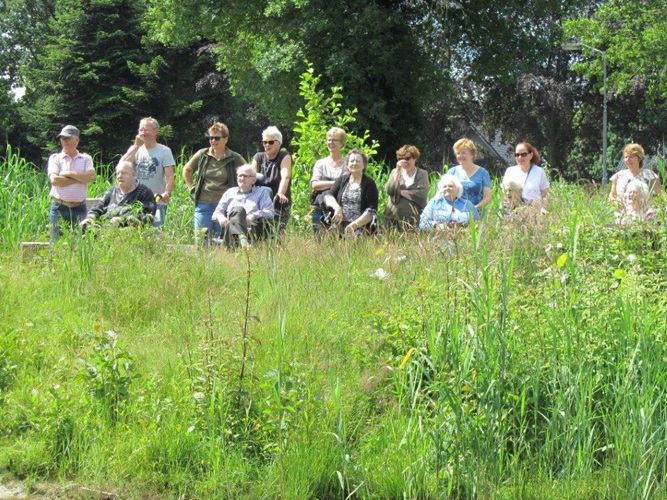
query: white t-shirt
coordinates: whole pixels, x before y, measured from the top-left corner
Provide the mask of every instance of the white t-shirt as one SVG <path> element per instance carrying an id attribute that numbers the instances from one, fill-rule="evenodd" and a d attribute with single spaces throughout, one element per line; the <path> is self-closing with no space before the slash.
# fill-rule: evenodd
<path id="1" fill-rule="evenodd" d="M 526 200 L 533 200 L 538 202 L 542 201 L 541 191 L 549 188 L 549 182 L 543 169 L 536 165 L 532 165 L 528 173 L 524 172 L 519 165 L 508 167 L 504 175 L 503 182 L 504 186 L 510 181 L 523 187 L 522 197 Z"/>
<path id="2" fill-rule="evenodd" d="M 408 188 L 414 184 L 415 178 L 417 172 L 416 168 L 415 170 L 411 176 L 407 174 L 406 170 L 402 168 L 401 173 L 402 171 L 402 176 L 405 187 Z"/>

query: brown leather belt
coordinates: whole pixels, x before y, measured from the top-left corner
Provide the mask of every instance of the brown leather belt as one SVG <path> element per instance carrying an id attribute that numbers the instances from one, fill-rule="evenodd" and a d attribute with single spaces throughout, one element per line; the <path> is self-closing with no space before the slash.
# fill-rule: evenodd
<path id="1" fill-rule="evenodd" d="M 65 206 L 69 208 L 77 208 L 86 203 L 85 200 L 80 202 L 71 202 L 52 197 L 52 200 L 56 203 Z"/>

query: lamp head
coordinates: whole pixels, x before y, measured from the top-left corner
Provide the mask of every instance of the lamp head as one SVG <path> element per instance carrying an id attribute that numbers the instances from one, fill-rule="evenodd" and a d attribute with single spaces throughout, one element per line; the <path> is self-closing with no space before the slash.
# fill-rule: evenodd
<path id="1" fill-rule="evenodd" d="M 584 48 L 583 47 L 581 43 L 575 40 L 570 40 L 562 45 L 561 48 L 566 51 L 580 51 Z"/>

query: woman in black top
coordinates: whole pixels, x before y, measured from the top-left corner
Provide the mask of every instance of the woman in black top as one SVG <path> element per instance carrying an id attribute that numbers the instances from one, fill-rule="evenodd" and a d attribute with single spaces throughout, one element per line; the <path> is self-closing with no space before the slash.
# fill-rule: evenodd
<path id="1" fill-rule="evenodd" d="M 325 203 L 334 211 L 331 222 L 339 227 L 341 231 L 348 235 L 356 237 L 364 231 L 372 233 L 377 229 L 378 190 L 372 178 L 364 174 L 368 159 L 361 150 L 351 150 L 347 156 L 347 168 L 348 172 L 340 176 L 335 182 L 325 199 Z"/>
<path id="2" fill-rule="evenodd" d="M 278 128 L 271 126 L 262 132 L 264 152 L 257 153 L 253 158 L 252 163 L 254 170 L 264 176 L 264 186 L 271 188 L 276 214 L 274 218 L 274 224 L 279 232 L 283 231 L 288 221 L 291 209 L 291 193 L 290 189 L 292 160 L 289 152 L 280 150 L 283 138 Z"/>

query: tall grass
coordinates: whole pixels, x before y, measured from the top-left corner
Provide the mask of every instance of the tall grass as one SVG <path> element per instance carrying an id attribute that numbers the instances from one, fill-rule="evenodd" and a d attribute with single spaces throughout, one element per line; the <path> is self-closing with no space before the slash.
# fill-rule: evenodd
<path id="1" fill-rule="evenodd" d="M 536 221 L 500 222 L 490 210 L 484 221 L 457 234 L 447 246 L 425 234 L 352 241 L 325 237 L 319 245 L 309 233 L 290 228 L 282 239 L 238 253 L 205 249 L 190 251 L 164 243 L 190 241 L 190 204 L 179 186 L 169 213 L 173 223 L 161 233 L 131 229 L 79 236 L 57 245 L 44 259 L 19 264 L 14 243 L 44 233 L 47 207 L 33 216 L 43 225 L 7 228 L 0 257 L 0 474 L 28 478 L 68 478 L 123 497 L 226 498 L 653 498 L 665 497 L 667 421 L 665 323 L 665 225 L 622 230 L 607 224 L 614 218 L 601 193 L 555 183 L 551 214 Z M 44 194 L 45 180 L 16 168 L 12 176 L 26 176 L 25 189 Z"/>
<path id="2" fill-rule="evenodd" d="M 5 248 L 16 246 L 23 240 L 46 235 L 49 203 L 46 174 L 24 160 L 8 144 L 4 161 L 0 161 L 0 181 L 3 187 L 0 191 L 0 243 L 0 247 Z"/>

